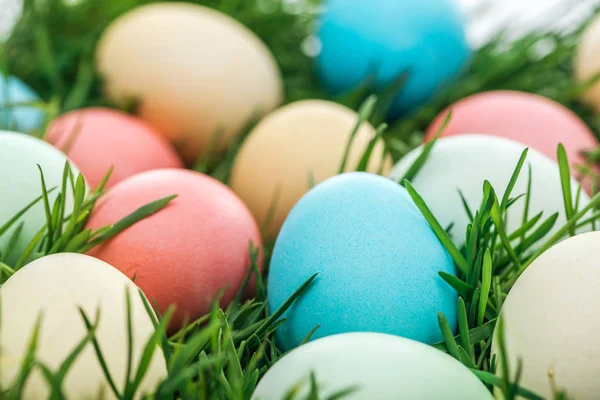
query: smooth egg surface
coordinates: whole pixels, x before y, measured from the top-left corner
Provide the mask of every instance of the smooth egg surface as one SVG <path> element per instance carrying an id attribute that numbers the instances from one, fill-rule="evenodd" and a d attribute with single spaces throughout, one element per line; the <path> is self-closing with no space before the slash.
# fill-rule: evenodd
<path id="1" fill-rule="evenodd" d="M 600 232 L 592 232 L 574 236 L 552 247 L 533 262 L 518 279 L 504 302 L 501 315 L 503 319 L 505 344 L 508 356 L 510 373 L 515 374 L 518 358 L 522 359 L 522 371 L 520 385 L 546 398 L 553 398 L 553 392 L 549 375 L 551 372 L 557 389 L 564 390 L 572 398 L 586 400 L 596 399 L 600 389 L 600 382 L 597 378 L 600 374 L 600 342 L 598 335 L 600 320 L 597 316 L 597 307 L 600 303 Z M 499 353 L 496 339 L 492 347 L 493 354 Z"/>
<path id="2" fill-rule="evenodd" d="M 187 162 L 192 162 L 210 147 L 218 134 L 217 149 L 222 149 L 232 142 L 251 120 L 276 107 L 283 99 L 282 79 L 276 63 L 269 50 L 254 33 L 229 16 L 207 7 L 181 2 L 165 2 L 140 6 L 116 19 L 105 31 L 98 44 L 96 59 L 98 69 L 105 79 L 105 91 L 112 100 L 119 101 L 135 98 L 139 101 L 139 115 L 157 128 L 171 140 Z"/>
<path id="3" fill-rule="evenodd" d="M 484 193 L 483 188 L 485 180 L 488 180 L 501 200 L 523 151 L 527 148 L 522 144 L 511 140 L 493 136 L 474 134 L 466 134 L 439 139 L 435 144 L 426 162 L 411 182 L 443 227 L 448 227 L 452 224 L 451 235 L 454 241 L 460 245 L 465 241 L 467 225 L 470 221 L 460 195 L 462 193 L 471 211 L 479 209 Z M 528 169 L 530 165 L 532 177 L 528 216 L 531 220 L 538 213 L 543 212 L 542 221 L 559 212 L 554 228 L 544 237 L 548 238 L 565 224 L 564 204 L 559 169 L 557 163 L 530 147 L 525 163 L 511 193 L 512 199 L 527 192 L 528 182 Z M 507 228 L 509 234 L 522 226 L 525 198 L 520 198 L 508 209 Z M 402 178 L 422 152 L 423 146 L 407 154 L 394 168 L 390 176 L 394 181 Z M 571 184 L 574 205 L 579 191 L 579 210 L 588 204 L 591 199 L 583 192 L 578 190 L 579 184 L 572 177 Z"/>
<path id="4" fill-rule="evenodd" d="M 425 102 L 445 83 L 458 75 L 469 56 L 470 50 L 466 41 L 464 20 L 459 8 L 452 0 L 381 0 L 374 2 L 367 0 L 327 0 L 317 34 L 320 40 L 321 50 L 316 60 L 317 73 L 326 87 L 333 93 L 342 93 L 356 88 L 369 78 L 374 78 L 374 85 L 380 88 L 389 88 L 406 73 L 408 80 L 392 104 L 391 113 L 396 116 Z"/>
<path id="5" fill-rule="evenodd" d="M 311 342 L 296 349 L 284 356 L 272 366 L 259 383 L 251 399 L 260 400 L 277 400 L 285 398 L 288 390 L 295 385 L 302 384 L 298 396 L 306 396 L 308 392 L 310 374 L 314 373 L 320 389 L 319 395 L 323 398 L 348 388 L 356 389 L 345 398 L 356 400 L 384 400 L 398 398 L 420 400 L 479 400 L 492 399 L 491 394 L 473 373 L 452 357 L 434 348 L 415 341 L 387 334 L 360 332 L 334 335 Z"/>
<path id="6" fill-rule="evenodd" d="M 144 171 L 165 168 L 182 168 L 183 164 L 169 142 L 156 130 L 144 121 L 120 111 L 104 108 L 89 108 L 70 112 L 57 118 L 48 129 L 45 139 L 56 147 L 62 150 L 78 165 L 89 184 L 93 187 L 98 186 L 112 165 L 113 169 L 106 186 L 108 188 L 129 177 Z"/>
<path id="7" fill-rule="evenodd" d="M 440 270 L 453 275 L 455 271 L 452 260 L 408 195 L 404 188 L 388 179 L 371 173 L 352 172 L 330 178 L 314 188 L 301 199 L 287 218 L 277 239 L 271 261 L 268 279 L 268 302 L 271 310 L 277 310 L 310 276 L 319 273 L 315 280 L 285 314 L 286 322 L 279 330 L 277 338 L 284 349 L 288 350 L 299 345 L 312 329 L 321 325 L 311 338 L 317 338 L 354 331 L 371 331 L 394 334 L 432 344 L 442 339 L 438 324 L 438 312 L 444 312 L 452 327 L 456 326 L 456 292 L 437 275 Z"/>
<path id="8" fill-rule="evenodd" d="M 2 333 L 0 337 L 2 352 L 0 359 L 0 381 L 5 388 L 18 374 L 37 322 L 41 318 L 35 357 L 52 371 L 57 371 L 65 360 L 88 333 L 80 308 L 92 324 L 99 315 L 95 335 L 108 368 L 118 389 L 122 393 L 127 369 L 128 339 L 126 293 L 130 296 L 132 329 L 132 369 L 136 370 L 147 342 L 154 333 L 153 324 L 136 286 L 123 274 L 104 262 L 85 255 L 69 253 L 63 253 L 43 257 L 25 266 L 9 279 L 0 289 Z M 93 345 L 88 342 L 69 370 L 62 385 L 63 394 L 69 399 L 96 398 L 101 391 L 107 399 L 116 399 L 106 379 Z M 166 363 L 161 350 L 157 347 L 149 363 L 148 370 L 141 383 L 136 398 L 140 398 L 141 392 L 152 392 L 167 375 Z M 48 398 L 50 389 L 39 367 L 35 367 L 25 384 L 23 400 L 33 400 Z"/>
<path id="9" fill-rule="evenodd" d="M 63 174 L 67 158 L 63 153 L 44 141 L 22 133 L 0 131 L 0 192 L 2 196 L 0 211 L 0 226 L 5 224 L 28 205 L 42 195 L 42 186 L 39 165 L 43 172 L 47 189 L 57 188 L 48 193 L 48 198 L 52 206 L 61 189 Z M 46 216 L 43 201 L 38 201 L 6 232 L 0 238 L 0 249 L 3 261 L 12 266 L 21 258 L 29 244 L 46 223 Z M 66 213 L 71 212 L 73 205 L 73 193 L 67 184 L 66 199 Z M 23 226 L 18 238 L 11 249 L 6 248 L 13 234 L 21 222 Z M 75 164 L 69 163 L 75 178 L 79 172 Z"/>
<path id="10" fill-rule="evenodd" d="M 33 106 L 22 105 L 25 103 L 39 102 L 40 98 L 30 87 L 14 76 L 5 76 L 0 70 L 0 129 L 12 130 L 28 133 L 40 128 L 44 122 L 45 114 L 42 110 Z"/>
<path id="11" fill-rule="evenodd" d="M 596 16 L 588 25 L 582 35 L 576 49 L 574 60 L 574 71 L 576 79 L 582 84 L 589 84 L 600 71 L 600 17 Z M 583 93 L 583 100 L 593 106 L 596 110 L 600 110 L 600 83 L 596 82 L 588 90 Z"/>
<path id="12" fill-rule="evenodd" d="M 234 162 L 230 182 L 232 188 L 248 206 L 260 225 L 267 233 L 267 237 L 275 238 L 290 210 L 311 187 L 311 182 L 318 183 L 338 173 L 352 132 L 358 121 L 357 113 L 346 107 L 329 101 L 315 100 L 306 100 L 289 104 L 268 115 L 257 125 L 243 144 Z M 345 170 L 354 170 L 357 166 L 375 133 L 374 127 L 367 123 L 363 123 L 357 132 L 351 148 Z M 375 147 L 368 165 L 368 171 L 387 173 L 391 168 L 392 164 L 390 156 L 384 156 L 384 145 L 380 141 Z"/>
<path id="13" fill-rule="evenodd" d="M 92 250 L 90 254 L 107 262 L 135 280 L 153 304 L 157 304 L 162 315 L 170 305 L 176 305 L 176 310 L 170 324 L 170 331 L 176 331 L 185 321 L 191 322 L 207 313 L 220 288 L 227 288 L 221 300 L 224 307 L 234 298 L 249 270 L 250 264 L 249 245 L 262 246 L 258 228 L 251 214 L 239 198 L 227 187 L 215 179 L 197 172 L 181 169 L 161 169 L 138 174 L 114 186 L 99 202 L 89 219 L 87 227 L 95 229 L 114 223 L 146 204 L 171 195 L 178 195 L 165 208 L 138 222 L 113 238 Z"/>

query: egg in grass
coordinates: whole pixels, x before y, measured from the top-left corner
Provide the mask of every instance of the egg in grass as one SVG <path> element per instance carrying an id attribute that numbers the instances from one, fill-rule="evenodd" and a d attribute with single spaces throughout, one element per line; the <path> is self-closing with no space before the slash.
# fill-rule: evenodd
<path id="1" fill-rule="evenodd" d="M 19 79 L 13 76 L 7 76 L 0 70 L 0 130 L 5 129 L 28 133 L 36 130 L 40 128 L 44 122 L 45 114 L 43 110 L 27 103 L 32 103 L 41 101 L 38 95 L 27 85 Z"/>

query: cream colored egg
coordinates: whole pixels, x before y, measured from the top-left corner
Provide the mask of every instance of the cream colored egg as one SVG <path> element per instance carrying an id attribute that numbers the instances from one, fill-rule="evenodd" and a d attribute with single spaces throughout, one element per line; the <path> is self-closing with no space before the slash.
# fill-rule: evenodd
<path id="1" fill-rule="evenodd" d="M 511 374 L 515 374 L 518 358 L 522 358 L 523 366 L 520 385 L 546 398 L 554 398 L 549 374 L 553 374 L 557 389 L 566 391 L 569 397 L 578 400 L 597 399 L 600 392 L 600 345 L 598 309 L 600 305 L 600 232 L 590 232 L 572 237 L 554 246 L 534 261 L 516 282 L 503 305 L 501 317 L 504 322 L 505 341 Z M 493 342 L 492 352 L 497 354 L 497 342 Z"/>
<path id="2" fill-rule="evenodd" d="M 230 181 L 231 187 L 245 202 L 254 215 L 261 227 L 268 223 L 267 235 L 270 239 L 277 234 L 290 210 L 303 195 L 310 189 L 310 182 L 318 183 L 338 173 L 349 138 L 358 120 L 357 112 L 333 102 L 318 100 L 306 100 L 289 104 L 275 111 L 266 117 L 256 126 L 242 146 L 235 160 Z M 353 143 L 346 167 L 346 171 L 355 169 L 374 134 L 374 129 L 370 124 L 366 123 L 361 125 Z M 391 158 L 383 158 L 384 146 L 380 140 L 375 148 L 368 166 L 368 172 L 388 171 L 391 167 Z"/>
<path id="3" fill-rule="evenodd" d="M 123 391 L 126 374 L 128 347 L 126 300 L 126 291 L 130 293 L 133 334 L 133 371 L 136 371 L 146 343 L 154 332 L 153 325 L 135 285 L 127 277 L 107 263 L 86 255 L 64 253 L 43 257 L 27 265 L 10 278 L 0 290 L 0 299 L 2 307 L 0 331 L 0 384 L 4 389 L 12 382 L 17 374 L 26 352 L 38 315 L 42 316 L 39 339 L 36 357 L 52 371 L 57 371 L 61 364 L 88 332 L 78 309 L 80 307 L 93 322 L 97 310 L 101 310 L 96 335 L 108 368 L 118 389 Z M 65 395 L 70 399 L 95 398 L 103 391 L 106 399 L 115 398 L 104 376 L 92 344 L 88 343 L 67 374 L 62 388 Z M 141 385 L 137 398 L 144 392 L 151 393 L 167 375 L 166 364 L 161 349 L 157 347 Z M 24 400 L 48 398 L 49 390 L 41 371 L 37 367 L 25 384 Z"/>
<path id="4" fill-rule="evenodd" d="M 180 2 L 163 2 L 138 7 L 117 19 L 106 29 L 98 44 L 96 59 L 98 69 L 105 79 L 105 91 L 114 101 L 124 101 L 133 97 L 140 101 L 139 115 L 164 133 L 176 146 L 187 161 L 192 161 L 208 147 L 215 134 L 220 134 L 220 148 L 229 144 L 252 119 L 275 108 L 282 100 L 283 93 L 281 76 L 272 54 L 257 36 L 239 22 L 220 12 L 203 6 Z"/>
<path id="5" fill-rule="evenodd" d="M 588 82 L 600 73 L 600 16 L 596 16 L 594 20 L 588 25 L 583 34 L 577 47 L 574 62 L 574 71 L 576 78 L 580 83 L 584 84 Z M 600 111 L 600 82 L 597 82 L 583 94 L 583 99 Z"/>

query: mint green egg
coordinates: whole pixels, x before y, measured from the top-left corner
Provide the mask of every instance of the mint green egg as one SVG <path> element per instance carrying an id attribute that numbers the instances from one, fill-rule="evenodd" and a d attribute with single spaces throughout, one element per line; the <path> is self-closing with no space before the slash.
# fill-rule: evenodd
<path id="1" fill-rule="evenodd" d="M 6 131 L 0 131 L 0 226 L 3 226 L 21 210 L 43 193 L 38 165 L 42 168 L 47 189 L 57 188 L 49 194 L 49 199 L 52 205 L 61 189 L 63 173 L 67 158 L 61 151 L 40 139 L 25 134 Z M 1 260 L 10 266 L 18 262 L 29 244 L 46 223 L 46 215 L 43 202 L 39 201 L 31 208 L 7 231 L 0 236 L 0 244 Z M 68 184 L 66 202 L 66 214 L 69 214 L 73 206 L 73 193 Z M 14 245 L 9 247 L 11 237 L 21 223 L 22 229 Z M 75 176 L 79 173 L 75 166 L 70 164 Z"/>

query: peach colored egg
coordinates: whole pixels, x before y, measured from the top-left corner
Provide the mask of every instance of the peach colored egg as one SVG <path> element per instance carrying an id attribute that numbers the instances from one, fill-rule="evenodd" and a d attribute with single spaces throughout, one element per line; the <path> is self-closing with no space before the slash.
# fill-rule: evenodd
<path id="1" fill-rule="evenodd" d="M 135 224 L 110 240 L 90 251 L 91 255 L 107 262 L 135 280 L 151 302 L 155 301 L 162 314 L 171 304 L 177 307 L 170 326 L 170 331 L 177 330 L 185 320 L 194 320 L 208 312 L 212 302 L 220 289 L 226 287 L 221 305 L 225 306 L 234 298 L 248 272 L 250 264 L 249 244 L 262 246 L 258 228 L 250 212 L 242 202 L 228 187 L 211 177 L 197 172 L 181 169 L 163 169 L 141 173 L 115 185 L 99 203 L 91 215 L 87 227 L 95 229 L 116 222 L 143 205 L 163 197 L 175 194 L 179 195 L 165 208 Z"/>
<path id="2" fill-rule="evenodd" d="M 106 108 L 88 108 L 70 112 L 59 117 L 50 125 L 45 138 L 48 142 L 61 149 L 79 166 L 87 181 L 94 187 L 98 185 L 110 167 L 113 166 L 113 171 L 107 185 L 108 188 L 131 176 L 148 170 L 166 168 L 182 168 L 183 164 L 169 142 L 155 129 L 144 121 L 120 111 Z"/>
<path id="3" fill-rule="evenodd" d="M 539 151 L 555 161 L 559 142 L 564 145 L 572 166 L 585 164 L 585 158 L 579 153 L 583 150 L 595 149 L 599 144 L 593 133 L 581 119 L 569 109 L 554 101 L 538 95 L 515 91 L 490 91 L 474 95 L 461 100 L 448 107 L 452 112 L 452 118 L 442 135 L 447 136 L 474 133 L 487 134 L 502 137 L 520 142 Z M 448 108 L 438 116 L 427 130 L 425 140 L 431 140 L 447 116 Z"/>
<path id="4" fill-rule="evenodd" d="M 582 35 L 576 50 L 573 64 L 575 77 L 578 82 L 585 85 L 594 80 L 600 71 L 600 17 L 596 16 L 586 28 Z M 584 92 L 582 97 L 584 101 L 593 106 L 597 111 L 600 110 L 600 82 L 596 81 L 588 90 Z"/>

